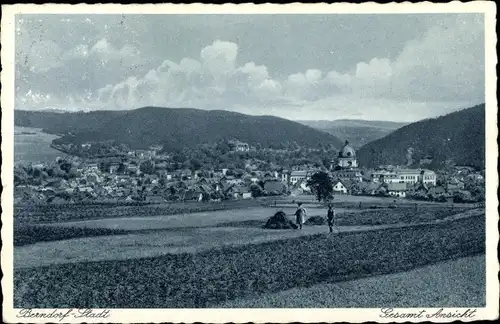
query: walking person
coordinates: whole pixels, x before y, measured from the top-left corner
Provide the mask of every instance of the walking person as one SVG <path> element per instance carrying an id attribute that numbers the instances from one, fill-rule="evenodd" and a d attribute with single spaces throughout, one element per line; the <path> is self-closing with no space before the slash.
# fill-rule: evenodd
<path id="1" fill-rule="evenodd" d="M 329 204 L 328 207 L 327 216 L 327 220 L 329 228 L 329 232 L 332 233 L 333 233 L 334 220 L 335 216 L 335 211 L 332 204 Z"/>
<path id="2" fill-rule="evenodd" d="M 305 221 L 306 214 L 306 210 L 302 207 L 302 203 L 299 202 L 298 205 L 297 209 L 295 213 L 297 226 L 301 229 Z"/>

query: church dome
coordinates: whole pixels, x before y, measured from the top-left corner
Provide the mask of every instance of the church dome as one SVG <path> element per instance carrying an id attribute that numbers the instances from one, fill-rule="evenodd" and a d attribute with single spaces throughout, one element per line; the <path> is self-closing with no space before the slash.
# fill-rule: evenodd
<path id="1" fill-rule="evenodd" d="M 348 141 L 346 141 L 345 144 L 342 149 L 339 153 L 339 156 L 343 158 L 348 158 L 355 157 L 356 155 L 355 150 L 350 146 Z"/>

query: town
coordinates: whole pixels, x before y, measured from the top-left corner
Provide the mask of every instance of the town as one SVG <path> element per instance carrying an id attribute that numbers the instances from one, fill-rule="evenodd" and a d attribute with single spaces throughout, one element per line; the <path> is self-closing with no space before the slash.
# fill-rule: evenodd
<path id="1" fill-rule="evenodd" d="M 484 172 L 467 166 L 454 166 L 438 170 L 387 165 L 372 169 L 359 165 L 355 150 L 347 141 L 337 154 L 333 155 L 331 150 L 323 150 L 331 159 L 323 158 L 323 162 L 312 163 L 306 159 L 297 159 L 284 166 L 279 164 L 279 155 L 288 148 L 265 149 L 254 147 L 235 139 L 224 143 L 228 160 L 213 167 L 186 158 L 180 159 L 178 154 L 168 154 L 162 151 L 162 145 L 155 145 L 146 150 L 130 150 L 124 145 L 119 146 L 108 143 L 89 143 L 57 149 L 70 153 L 49 164 L 17 164 L 14 173 L 15 191 L 14 196 L 16 204 L 33 203 L 128 202 L 161 203 L 172 201 L 220 202 L 226 200 L 250 199 L 267 196 L 294 196 L 315 195 L 309 183 L 313 174 L 320 172 L 325 173 L 334 195 L 378 196 L 442 202 L 484 202 Z M 262 155 L 268 157 L 268 162 L 257 159 Z M 305 151 L 295 147 L 288 150 Z M 313 154 L 306 150 L 306 154 Z M 426 160 L 433 159 L 427 156 Z"/>

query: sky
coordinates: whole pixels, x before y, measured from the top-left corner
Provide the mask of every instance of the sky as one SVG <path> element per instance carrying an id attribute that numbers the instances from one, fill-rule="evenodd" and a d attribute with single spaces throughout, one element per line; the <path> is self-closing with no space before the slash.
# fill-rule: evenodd
<path id="1" fill-rule="evenodd" d="M 83 15 L 40 14 L 16 16 L 16 59 L 15 108 L 33 110 L 56 109 L 75 111 L 134 109 L 146 106 L 156 106 L 178 108 L 221 109 L 256 115 L 273 115 L 294 120 L 332 120 L 344 118 L 409 122 L 445 114 L 484 102 L 485 79 L 484 18 L 482 14 L 390 14 L 239 15 Z"/>

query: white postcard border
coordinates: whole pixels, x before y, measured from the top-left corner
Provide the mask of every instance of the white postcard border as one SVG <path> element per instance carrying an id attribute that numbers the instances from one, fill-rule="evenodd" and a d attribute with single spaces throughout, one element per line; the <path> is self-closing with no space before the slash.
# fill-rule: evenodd
<path id="1" fill-rule="evenodd" d="M 494 2 L 476 1 L 466 3 L 454 2 L 436 4 L 429 2 L 416 3 L 388 4 L 369 3 L 361 4 L 340 3 L 336 4 L 304 4 L 298 3 L 283 5 L 266 4 L 260 5 L 249 4 L 239 5 L 230 4 L 220 5 L 209 5 L 201 4 L 179 5 L 164 4 L 158 5 L 81 4 L 77 5 L 55 4 L 36 5 L 28 4 L 2 6 L 1 39 L 2 46 L 1 55 L 3 70 L 1 74 L 2 88 L 1 104 L 2 110 L 2 170 L 1 174 L 3 189 L 1 198 L 2 208 L 2 240 L 1 263 L 4 276 L 2 280 L 3 299 L 3 321 L 8 322 L 26 322 L 26 319 L 16 317 L 20 309 L 13 309 L 13 205 L 13 176 L 14 156 L 13 151 L 14 117 L 14 60 L 15 14 L 84 14 L 130 14 L 134 13 L 155 14 L 163 13 L 174 14 L 247 14 L 356 13 L 363 14 L 376 13 L 485 13 L 485 53 L 486 152 L 486 257 L 486 287 L 487 303 L 486 307 L 477 309 L 476 316 L 470 320 L 490 320 L 498 318 L 499 306 L 499 286 L 497 275 L 499 268 L 496 251 L 499 236 L 497 228 L 498 214 L 498 201 L 496 193 L 498 186 L 497 162 L 498 152 L 496 141 L 498 133 L 497 123 L 496 72 L 496 8 Z M 367 321 L 386 322 L 414 322 L 429 321 L 428 317 L 420 318 L 385 319 L 380 317 L 381 309 L 362 309 L 358 308 L 340 309 L 110 309 L 110 316 L 106 318 L 68 318 L 61 322 L 86 322 L 91 323 L 114 322 L 126 323 L 141 322 L 237 322 L 254 322 L 258 323 L 271 322 L 363 322 Z M 398 312 L 416 312 L 424 309 L 430 313 L 439 309 L 422 308 L 420 309 L 397 309 Z M 42 323 L 50 321 L 45 319 L 29 319 L 30 323 Z M 456 319 L 431 319 L 437 322 L 451 322 Z M 467 309 L 444 309 L 454 311 Z"/>

